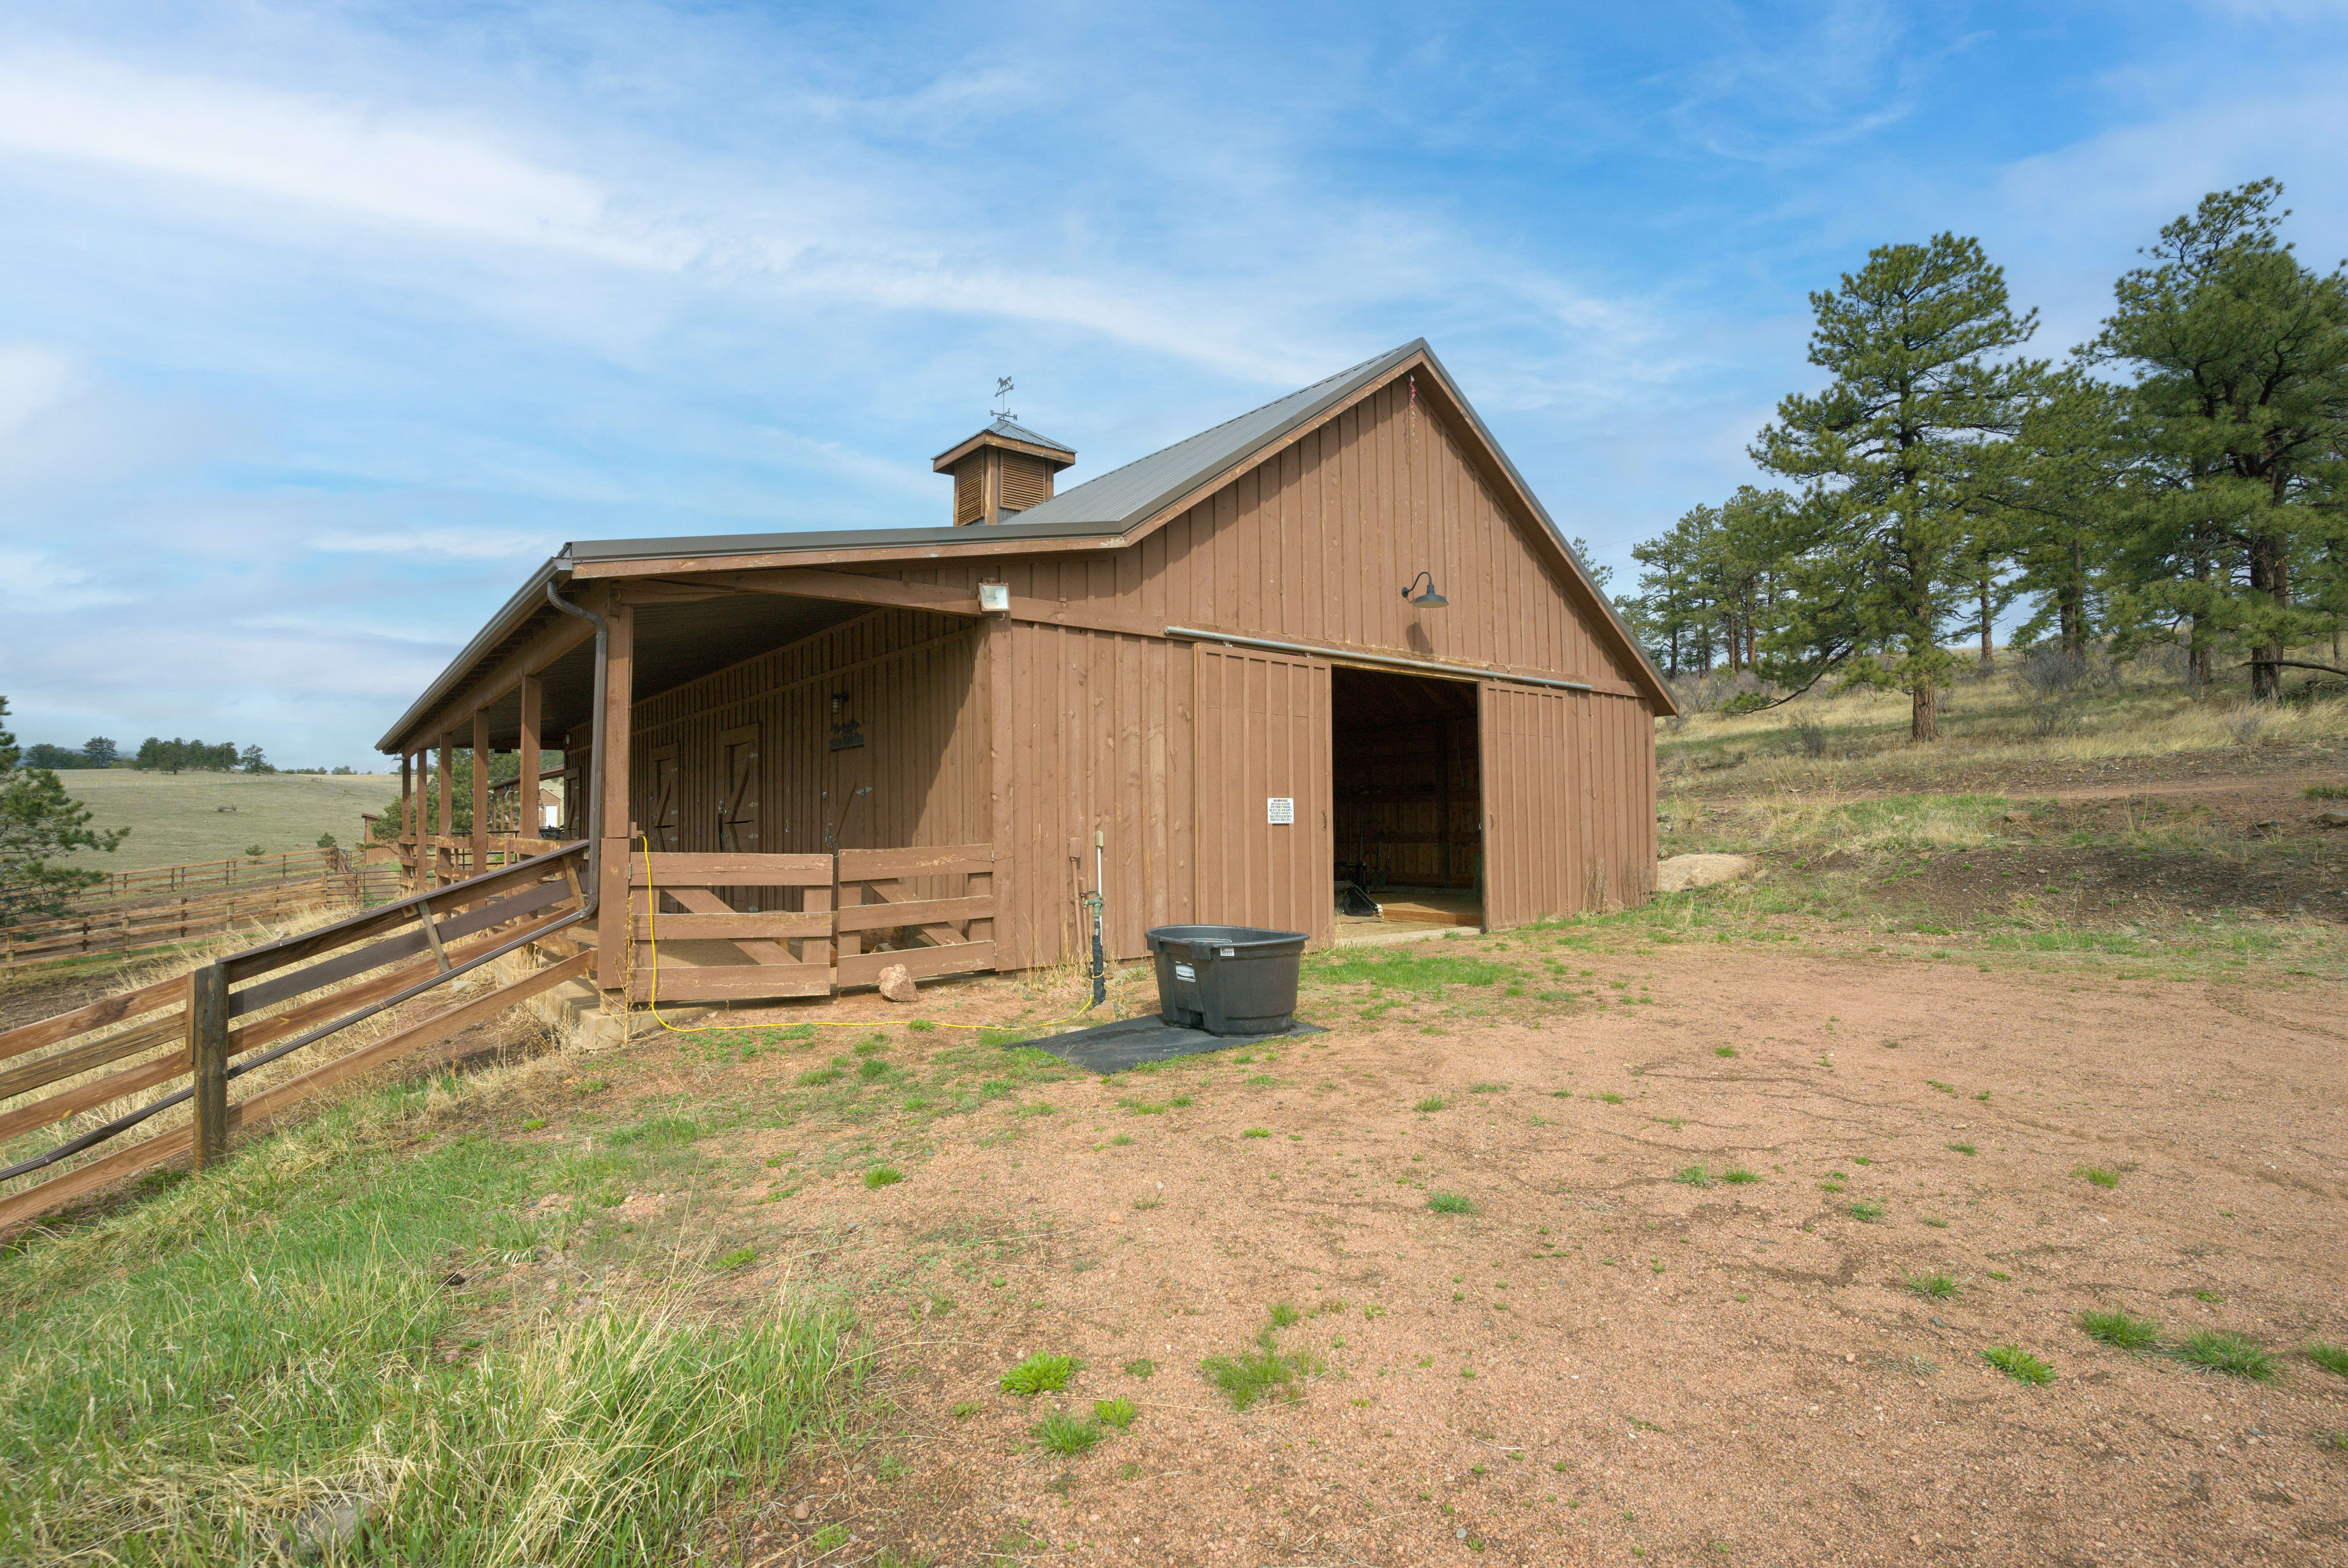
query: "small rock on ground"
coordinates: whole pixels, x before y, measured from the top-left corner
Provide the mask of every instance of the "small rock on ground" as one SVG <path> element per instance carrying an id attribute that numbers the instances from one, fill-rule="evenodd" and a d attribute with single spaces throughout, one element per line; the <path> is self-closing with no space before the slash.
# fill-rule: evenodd
<path id="1" fill-rule="evenodd" d="M 880 996 L 891 1001 L 907 1003 L 914 1001 L 919 994 L 907 965 L 894 964 L 884 968 L 878 978 Z"/>
<path id="2" fill-rule="evenodd" d="M 1702 853 L 1675 856 L 1659 861 L 1655 886 L 1658 892 L 1675 892 L 1727 882 L 1749 876 L 1757 870 L 1759 863 L 1752 857 L 1726 853 Z"/>

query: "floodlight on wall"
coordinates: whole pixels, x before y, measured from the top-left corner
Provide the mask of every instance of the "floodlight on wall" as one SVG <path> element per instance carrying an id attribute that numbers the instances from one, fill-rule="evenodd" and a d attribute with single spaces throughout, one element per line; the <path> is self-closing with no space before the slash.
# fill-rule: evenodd
<path id="1" fill-rule="evenodd" d="M 1447 606 L 1447 600 L 1437 591 L 1430 572 L 1423 570 L 1400 592 L 1414 607 L 1421 609 L 1434 609 Z M 1426 585 L 1425 592 L 1414 596 L 1414 590 L 1423 579 Z"/>
<path id="2" fill-rule="evenodd" d="M 1007 584 L 983 582 L 978 585 L 980 609 L 984 612 L 1007 612 L 1010 608 L 1010 597 Z"/>

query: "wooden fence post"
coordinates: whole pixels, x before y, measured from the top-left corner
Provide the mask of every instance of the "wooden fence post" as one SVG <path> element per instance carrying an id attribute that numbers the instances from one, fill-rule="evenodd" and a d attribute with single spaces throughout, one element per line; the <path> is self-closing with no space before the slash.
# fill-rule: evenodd
<path id="1" fill-rule="evenodd" d="M 213 963 L 190 972 L 188 1011 L 195 1121 L 194 1165 L 200 1171 L 221 1161 L 228 1151 L 227 1117 L 228 972 L 225 965 Z"/>

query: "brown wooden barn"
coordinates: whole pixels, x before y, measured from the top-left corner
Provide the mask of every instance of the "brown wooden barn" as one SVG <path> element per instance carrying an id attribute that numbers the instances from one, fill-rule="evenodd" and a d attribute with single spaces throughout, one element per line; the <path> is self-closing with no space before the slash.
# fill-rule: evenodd
<path id="1" fill-rule="evenodd" d="M 904 961 L 916 975 L 1054 965 L 1089 950 L 1088 896 L 1098 894 L 1111 957 L 1141 957 L 1148 927 L 1192 922 L 1286 927 L 1333 940 L 1336 882 L 1365 886 L 1386 912 L 1498 927 L 1645 898 L 1655 862 L 1653 719 L 1673 710 L 1666 687 L 1426 343 L 1414 342 L 1082 485 L 1056 487 L 1075 453 L 1003 417 L 934 459 L 952 481 L 952 525 L 901 529 L 571 543 L 522 588 L 383 738 L 410 799 L 401 854 L 412 875 L 446 879 L 534 843 L 491 839 L 488 791 L 475 784 L 474 837 L 448 835 L 451 753 L 518 750 L 525 778 L 560 750 L 567 837 L 594 840 L 602 988 L 677 1000 L 827 993 Z"/>

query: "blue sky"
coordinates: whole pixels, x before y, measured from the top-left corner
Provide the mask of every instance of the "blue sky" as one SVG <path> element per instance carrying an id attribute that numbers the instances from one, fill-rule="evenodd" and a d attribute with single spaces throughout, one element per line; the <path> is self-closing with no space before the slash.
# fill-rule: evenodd
<path id="1" fill-rule="evenodd" d="M 2209 190 L 2271 173 L 2285 179 L 2301 251 L 2327 264 L 2348 247 L 2348 3 L 1869 5 L 967 6 L 676 5 L 0 3 L 0 687 L 26 741 L 182 734 L 262 743 L 279 763 L 376 766 L 372 740 L 533 567 L 566 538 L 940 523 L 948 488 L 926 460 L 982 422 L 996 374 L 1015 374 L 1019 416 L 1078 450 L 1076 481 L 1416 335 L 1430 339 L 1560 521 L 1626 574 L 1630 545 L 1751 476 L 1744 447 L 1780 395 L 1808 386 L 1807 298 L 1880 244 L 1952 229 L 1981 237 L 2056 353 L 2086 336 L 2133 249 Z"/>

